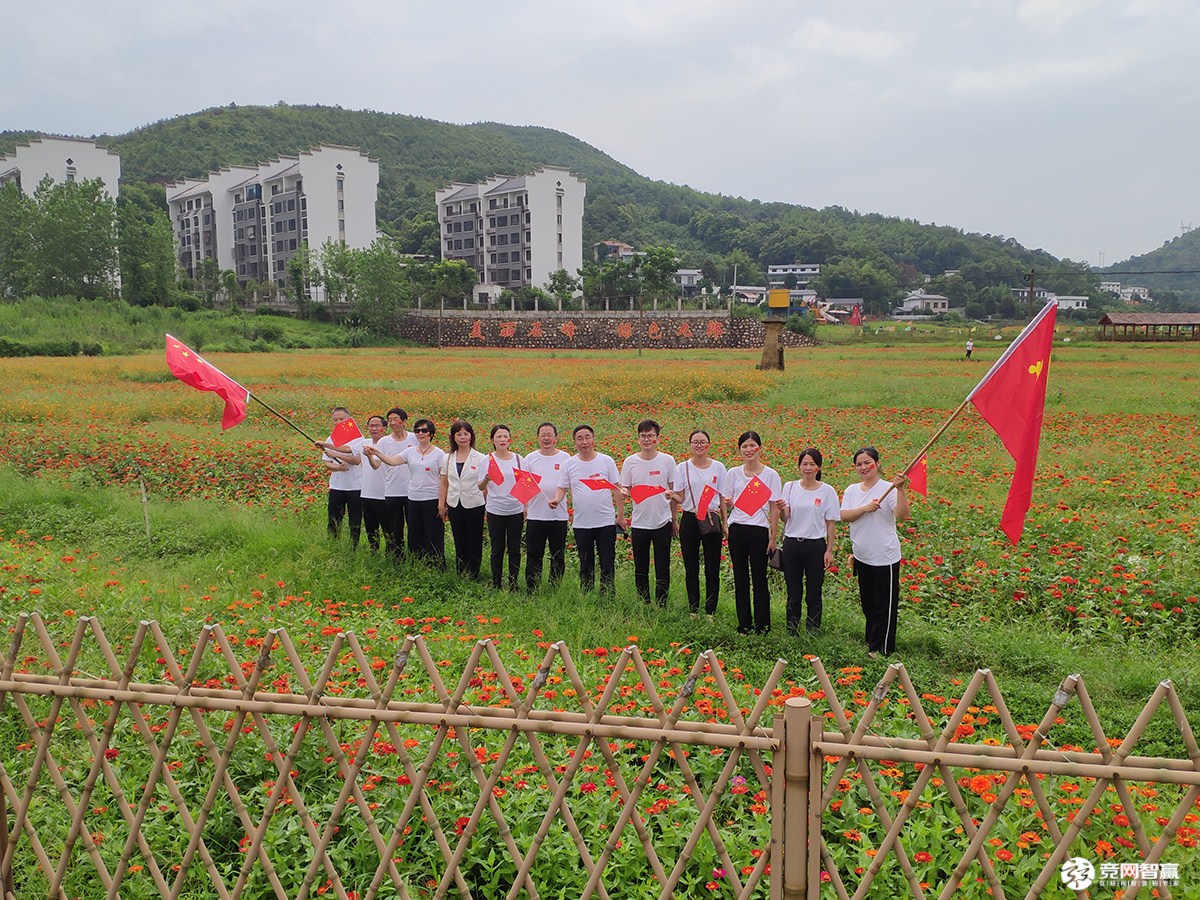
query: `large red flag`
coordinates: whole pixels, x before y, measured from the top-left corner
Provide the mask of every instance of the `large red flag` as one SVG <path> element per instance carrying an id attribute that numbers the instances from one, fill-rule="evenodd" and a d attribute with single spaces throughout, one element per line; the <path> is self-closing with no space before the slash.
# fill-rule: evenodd
<path id="1" fill-rule="evenodd" d="M 733 506 L 751 517 L 758 512 L 771 498 L 771 489 L 756 476 L 753 476 L 747 485 L 734 502 Z"/>
<path id="2" fill-rule="evenodd" d="M 645 485 L 639 484 L 630 486 L 630 495 L 636 505 L 652 497 L 662 494 L 666 492 L 666 488 L 659 485 Z"/>
<path id="3" fill-rule="evenodd" d="M 246 406 L 250 396 L 249 390 L 230 378 L 181 342 L 166 334 L 166 361 L 173 375 L 186 384 L 200 391 L 214 392 L 224 400 L 225 406 L 221 427 L 226 430 L 241 422 L 246 416 Z"/>
<path id="4" fill-rule="evenodd" d="M 1015 463 L 1015 470 L 1001 520 L 1001 527 L 1014 545 L 1019 541 L 1027 512 L 1030 506 L 1044 411 L 1045 393 L 1056 319 L 1057 301 L 1051 299 L 998 360 L 967 398 L 995 430 Z"/>
<path id="5" fill-rule="evenodd" d="M 718 495 L 717 491 L 710 485 L 705 485 L 696 503 L 696 515 L 697 519 L 703 519 L 707 517 L 711 505 Z"/>
<path id="6" fill-rule="evenodd" d="M 511 496 L 523 504 L 527 503 L 540 492 L 541 476 L 526 470 L 519 469 L 514 471 L 515 483 L 510 492 Z"/>
<path id="7" fill-rule="evenodd" d="M 913 492 L 921 495 L 927 498 L 928 493 L 927 488 L 928 481 L 927 466 L 927 455 L 923 454 L 907 472 L 909 480 L 909 487 Z"/>
<path id="8" fill-rule="evenodd" d="M 610 490 L 618 490 L 618 487 L 606 479 L 602 478 L 582 478 L 579 482 L 593 491 Z"/>

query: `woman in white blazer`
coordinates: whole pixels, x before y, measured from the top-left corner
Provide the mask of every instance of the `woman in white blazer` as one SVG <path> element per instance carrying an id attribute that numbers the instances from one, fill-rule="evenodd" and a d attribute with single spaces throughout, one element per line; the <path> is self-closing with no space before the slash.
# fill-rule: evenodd
<path id="1" fill-rule="evenodd" d="M 486 494 L 480 486 L 487 472 L 487 457 L 475 449 L 475 432 L 470 422 L 459 419 L 450 426 L 451 449 L 443 462 L 439 503 L 439 515 L 450 523 L 455 552 L 457 572 L 473 578 L 479 578 L 482 557 Z"/>

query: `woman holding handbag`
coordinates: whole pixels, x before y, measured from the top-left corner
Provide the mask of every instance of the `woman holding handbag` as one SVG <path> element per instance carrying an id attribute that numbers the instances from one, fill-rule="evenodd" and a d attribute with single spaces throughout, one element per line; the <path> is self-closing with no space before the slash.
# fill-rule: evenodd
<path id="1" fill-rule="evenodd" d="M 690 457 L 677 467 L 673 486 L 682 510 L 679 526 L 679 538 L 685 573 L 685 582 L 691 618 L 697 618 L 699 614 L 700 593 L 699 578 L 701 550 L 704 557 L 705 592 L 705 612 L 709 621 L 713 620 L 719 596 L 721 548 L 728 531 L 725 506 L 720 495 L 726 472 L 724 465 L 709 456 L 710 438 L 706 431 L 698 429 L 692 432 L 689 438 Z"/>

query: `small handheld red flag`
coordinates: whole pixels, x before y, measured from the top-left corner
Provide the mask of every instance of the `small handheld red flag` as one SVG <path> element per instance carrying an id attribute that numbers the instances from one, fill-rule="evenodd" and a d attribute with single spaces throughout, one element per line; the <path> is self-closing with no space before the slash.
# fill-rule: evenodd
<path id="1" fill-rule="evenodd" d="M 909 480 L 909 487 L 912 491 L 921 495 L 927 497 L 927 455 L 924 453 L 907 473 Z"/>
<path id="2" fill-rule="evenodd" d="M 1019 541 L 1031 500 L 1043 419 L 1047 379 L 1052 349 L 1058 301 L 1051 300 L 1010 346 L 967 398 L 996 432 L 1016 464 L 1000 526 L 1014 545 Z"/>
<path id="3" fill-rule="evenodd" d="M 228 430 L 242 421 L 246 416 L 246 406 L 250 396 L 250 391 L 223 373 L 181 342 L 166 334 L 166 362 L 173 375 L 186 384 L 198 390 L 215 393 L 226 402 L 222 420 L 222 429 Z"/>
<path id="4" fill-rule="evenodd" d="M 584 478 L 579 481 L 591 490 L 595 491 L 606 490 L 618 490 L 617 486 L 606 479 L 600 478 Z"/>
<path id="5" fill-rule="evenodd" d="M 362 432 L 352 418 L 338 423 L 333 428 L 331 434 L 331 443 L 336 447 L 342 447 L 348 445 L 353 440 L 359 439 L 363 437 Z"/>
<path id="6" fill-rule="evenodd" d="M 489 454 L 488 477 L 491 482 L 498 485 L 503 483 L 505 479 L 503 470 L 499 465 L 493 454 Z"/>
<path id="7" fill-rule="evenodd" d="M 734 503 L 734 507 L 740 510 L 749 516 L 753 516 L 769 501 L 771 494 L 770 488 L 755 475 L 750 481 Z"/>
<path id="8" fill-rule="evenodd" d="M 630 489 L 630 495 L 635 504 L 643 502 L 651 497 L 666 493 L 666 488 L 660 485 L 633 485 Z"/>
<path id="9" fill-rule="evenodd" d="M 510 492 L 511 496 L 523 504 L 528 502 L 540 492 L 540 486 L 541 476 L 526 470 L 520 469 L 514 471 L 515 483 Z"/>
<path id="10" fill-rule="evenodd" d="M 718 495 L 716 490 L 710 485 L 705 485 L 697 501 L 696 508 L 696 515 L 697 519 L 703 519 L 707 517 L 711 504 Z"/>

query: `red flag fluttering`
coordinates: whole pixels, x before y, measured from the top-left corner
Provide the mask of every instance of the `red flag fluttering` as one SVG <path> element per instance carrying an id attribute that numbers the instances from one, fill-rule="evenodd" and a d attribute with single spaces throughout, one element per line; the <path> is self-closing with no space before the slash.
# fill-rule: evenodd
<path id="1" fill-rule="evenodd" d="M 528 502 L 540 492 L 540 486 L 541 476 L 527 470 L 519 469 L 514 471 L 515 484 L 510 492 L 511 496 L 523 504 Z"/>
<path id="2" fill-rule="evenodd" d="M 756 513 L 770 500 L 771 492 L 770 488 L 755 475 L 734 502 L 733 506 L 751 517 Z"/>
<path id="3" fill-rule="evenodd" d="M 222 421 L 222 429 L 228 430 L 242 421 L 247 415 L 246 407 L 250 396 L 249 390 L 230 378 L 180 341 L 166 334 L 166 361 L 173 375 L 186 384 L 198 390 L 215 393 L 224 400 L 225 406 Z"/>
<path id="4" fill-rule="evenodd" d="M 917 493 L 924 497 L 928 497 L 928 491 L 927 454 L 922 454 L 907 473 L 909 480 L 909 488 L 915 493 Z"/>
<path id="5" fill-rule="evenodd" d="M 716 490 L 710 485 L 705 485 L 696 503 L 696 517 L 701 520 L 707 517 L 709 508 L 718 495 Z"/>
<path id="6" fill-rule="evenodd" d="M 503 483 L 505 479 L 503 470 L 498 463 L 493 454 L 489 454 L 488 475 L 489 480 L 494 484 L 498 485 Z"/>
<path id="7" fill-rule="evenodd" d="M 659 485 L 634 485 L 630 487 L 630 495 L 635 504 L 641 503 L 650 498 L 666 492 L 666 488 Z"/>
<path id="8" fill-rule="evenodd" d="M 331 442 L 334 447 L 343 447 L 349 445 L 352 440 L 359 439 L 363 437 L 361 430 L 354 420 L 350 418 L 337 423 L 333 428 L 331 434 Z"/>
<path id="9" fill-rule="evenodd" d="M 1001 527 L 1014 545 L 1019 541 L 1031 500 L 1043 419 L 1046 388 L 1058 302 L 1051 300 L 1038 314 L 998 360 L 967 398 L 993 428 L 1014 460 L 1015 468 L 1009 492 L 1001 519 Z"/>
<path id="10" fill-rule="evenodd" d="M 616 485 L 604 478 L 584 478 L 579 480 L 583 485 L 594 491 L 609 490 L 618 490 Z"/>

